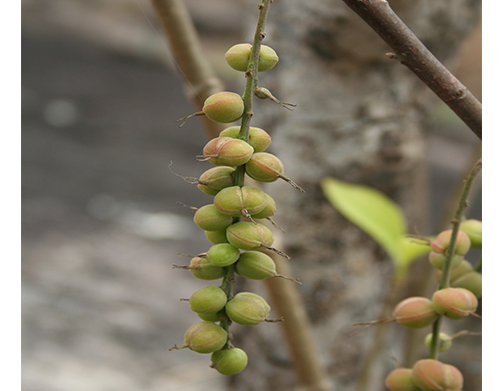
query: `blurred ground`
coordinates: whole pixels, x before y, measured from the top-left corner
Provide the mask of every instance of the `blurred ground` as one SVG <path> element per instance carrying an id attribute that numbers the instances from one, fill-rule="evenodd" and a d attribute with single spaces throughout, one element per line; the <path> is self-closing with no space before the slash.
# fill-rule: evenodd
<path id="1" fill-rule="evenodd" d="M 189 259 L 175 253 L 194 255 L 207 249 L 208 242 L 192 222 L 190 212 L 176 202 L 199 207 L 211 199 L 173 174 L 169 169 L 183 175 L 196 177 L 209 167 L 195 160 L 205 143 L 205 137 L 196 119 L 179 129 L 175 123 L 176 119 L 195 111 L 183 94 L 182 81 L 174 69 L 164 66 L 165 42 L 155 32 L 145 16 L 154 19 L 148 1 L 129 1 L 25 0 L 23 5 L 22 56 L 22 296 L 23 328 L 22 363 L 24 391 L 133 391 L 225 389 L 221 377 L 208 367 L 209 357 L 186 351 L 167 352 L 169 347 L 181 343 L 185 329 L 198 319 L 179 298 L 188 298 L 193 291 L 209 283 L 192 278 L 189 272 L 172 268 L 172 264 L 187 264 Z M 472 136 L 444 110 L 437 111 L 428 152 L 432 193 L 432 217 L 439 214 L 451 189 L 468 163 Z M 235 75 L 221 65 L 221 53 L 240 39 L 241 13 L 236 2 L 225 0 L 207 6 L 207 2 L 193 0 L 189 3 L 202 34 L 209 57 L 214 58 L 219 74 L 231 82 Z M 468 215 L 480 217 L 480 195 Z"/>

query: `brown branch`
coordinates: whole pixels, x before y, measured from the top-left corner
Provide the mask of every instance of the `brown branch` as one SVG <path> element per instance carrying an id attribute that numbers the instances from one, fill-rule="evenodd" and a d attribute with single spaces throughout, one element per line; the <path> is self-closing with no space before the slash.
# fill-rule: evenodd
<path id="1" fill-rule="evenodd" d="M 466 87 L 442 64 L 434 56 L 392 10 L 386 0 L 343 0 L 345 4 L 362 18 L 395 52 L 387 55 L 397 59 L 418 77 L 444 102 L 453 110 L 478 137 L 482 140 L 482 105 Z"/>
<path id="2" fill-rule="evenodd" d="M 175 61 L 190 88 L 185 90 L 187 90 L 197 109 L 201 109 L 206 98 L 215 93 L 223 90 L 224 86 L 222 82 L 215 74 L 211 65 L 207 60 L 202 51 L 200 41 L 192 20 L 184 3 L 182 0 L 152 0 L 156 12 L 161 22 L 170 46 Z M 210 138 L 217 137 L 222 130 L 229 125 L 221 124 L 212 121 L 205 117 L 201 117 L 205 128 Z"/>

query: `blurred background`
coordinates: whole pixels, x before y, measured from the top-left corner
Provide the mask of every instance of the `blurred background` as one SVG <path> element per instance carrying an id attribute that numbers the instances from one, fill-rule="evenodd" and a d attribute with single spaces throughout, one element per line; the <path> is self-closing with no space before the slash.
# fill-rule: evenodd
<path id="1" fill-rule="evenodd" d="M 189 257 L 206 250 L 207 240 L 193 222 L 190 210 L 178 203 L 199 207 L 212 200 L 173 173 L 197 178 L 207 167 L 206 163 L 195 161 L 207 140 L 200 121 L 194 118 L 179 130 L 176 120 L 195 111 L 185 94 L 182 77 L 173 63 L 162 30 L 148 0 L 22 0 L 22 386 L 24 391 L 198 390 L 225 387 L 222 377 L 208 367 L 209 358 L 185 350 L 168 353 L 169 348 L 182 342 L 185 329 L 198 319 L 181 300 L 206 283 L 193 278 L 189 272 L 171 268 L 173 264 L 188 265 Z M 428 133 L 427 161 L 431 193 L 431 214 L 434 227 L 449 195 L 469 165 L 477 144 L 474 136 L 446 106 L 437 104 Z M 243 30 L 244 10 L 239 0 L 186 0 L 200 34 L 206 54 L 230 90 L 242 90 L 241 74 L 229 68 L 224 60 L 224 52 L 235 43 L 248 40 Z M 466 43 L 455 67 L 458 78 L 481 99 L 481 29 L 480 25 Z M 481 219 L 481 192 L 475 194 L 468 216 Z M 470 370 L 480 373 L 480 363 L 472 362 Z"/>

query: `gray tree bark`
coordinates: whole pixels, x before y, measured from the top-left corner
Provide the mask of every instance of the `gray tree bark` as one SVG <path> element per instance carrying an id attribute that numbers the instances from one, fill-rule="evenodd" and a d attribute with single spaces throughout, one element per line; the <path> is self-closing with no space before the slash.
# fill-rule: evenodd
<path id="1" fill-rule="evenodd" d="M 424 231 L 426 198 L 423 153 L 425 146 L 422 134 L 429 108 L 437 102 L 430 91 L 406 68 L 384 55 L 392 50 L 340 0 L 277 1 L 271 6 L 264 43 L 273 47 L 280 55 L 280 62 L 273 70 L 260 75 L 260 85 L 269 88 L 280 100 L 296 103 L 298 107 L 293 114 L 267 101 L 257 105 L 251 126 L 260 126 L 269 131 L 273 138 L 272 150 L 285 164 L 286 174 L 307 191 L 303 195 L 282 181 L 271 184 L 265 189 L 276 199 L 278 210 L 275 220 L 285 229 L 284 244 L 295 274 L 303 283 L 301 290 L 314 331 L 316 345 L 336 390 L 355 390 L 375 333 L 374 328 L 349 338 L 354 329 L 351 323 L 377 319 L 390 289 L 393 265 L 385 253 L 365 234 L 341 216 L 326 200 L 319 186 L 320 179 L 330 176 L 353 183 L 364 184 L 377 188 L 394 200 L 403 208 L 411 230 L 415 225 Z M 419 1 L 393 0 L 391 6 L 439 60 L 449 66 L 463 39 L 479 20 L 481 2 L 472 0 L 423 0 Z M 276 324 L 265 324 L 242 330 L 235 327 L 236 344 L 246 350 L 250 358 L 248 369 L 231 380 L 233 391 L 295 390 L 297 386 L 285 343 Z M 391 368 L 386 348 L 372 369 L 366 390 L 383 390 L 383 378 Z M 391 333 L 390 350 L 398 356 L 398 334 Z M 249 15 L 254 15 L 256 2 L 252 0 Z M 251 290 L 262 290 L 262 285 L 252 284 Z"/>

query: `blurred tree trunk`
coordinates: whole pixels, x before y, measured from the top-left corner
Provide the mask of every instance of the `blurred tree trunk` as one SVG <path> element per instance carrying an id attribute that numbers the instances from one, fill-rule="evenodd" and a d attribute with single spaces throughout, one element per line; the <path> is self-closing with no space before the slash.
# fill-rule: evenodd
<path id="1" fill-rule="evenodd" d="M 280 180 L 265 188 L 276 200 L 278 213 L 275 219 L 285 230 L 285 250 L 290 256 L 295 275 L 303 282 L 301 289 L 314 330 L 317 347 L 337 390 L 355 390 L 375 333 L 375 327 L 349 338 L 354 329 L 351 323 L 376 319 L 389 292 L 393 266 L 386 254 L 366 235 L 338 214 L 323 196 L 319 183 L 324 176 L 332 176 L 349 182 L 365 184 L 377 188 L 401 205 L 408 219 L 410 231 L 416 226 L 425 232 L 426 189 L 423 157 L 424 147 L 423 132 L 426 116 L 438 99 L 406 68 L 384 55 L 392 50 L 340 0 L 316 0 L 312 1 L 275 1 L 271 6 L 264 43 L 273 47 L 281 58 L 274 70 L 260 74 L 260 84 L 270 89 L 279 100 L 299 104 L 293 114 L 267 101 L 258 104 L 252 124 L 268 130 L 273 138 L 272 151 L 285 163 L 285 173 L 306 190 L 304 195 Z M 449 66 L 461 43 L 478 21 L 482 2 L 471 0 L 424 0 L 418 1 L 392 0 L 391 7 L 437 57 Z M 240 375 L 231 379 L 233 390 L 292 390 L 297 386 L 285 343 L 276 324 L 264 324 L 257 327 L 247 327 L 239 334 L 236 326 L 237 344 L 249 352 L 249 367 Z M 374 367 L 366 389 L 372 391 L 384 389 L 383 382 L 389 363 L 387 347 L 401 359 L 399 342 L 391 333 L 391 341 L 385 345 Z M 256 1 L 252 1 L 249 15 L 255 14 Z M 262 289 L 262 283 L 250 289 Z"/>

